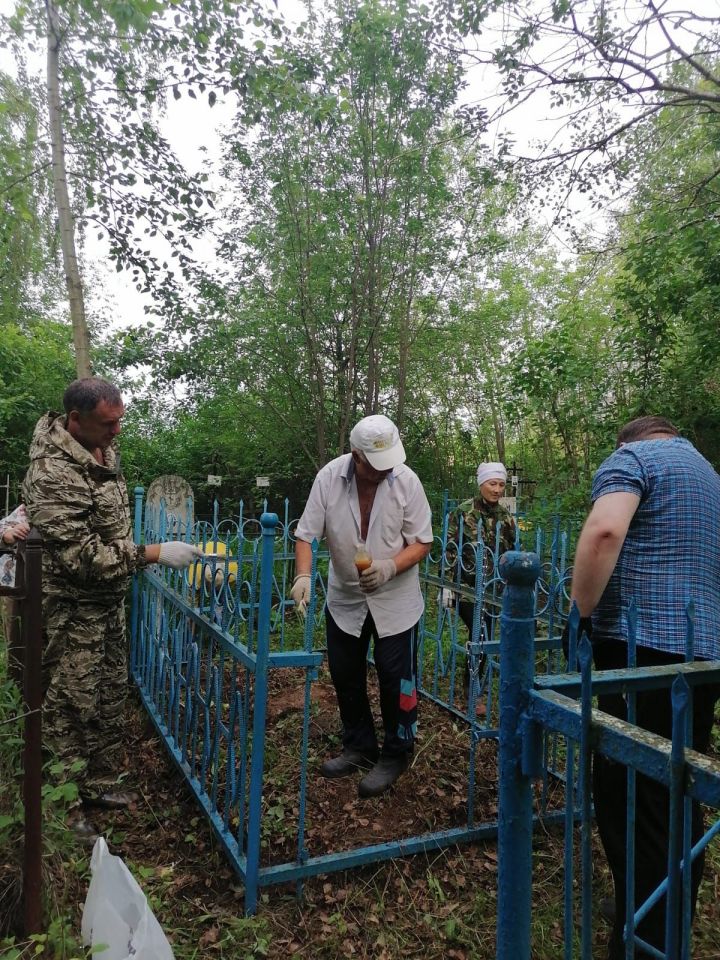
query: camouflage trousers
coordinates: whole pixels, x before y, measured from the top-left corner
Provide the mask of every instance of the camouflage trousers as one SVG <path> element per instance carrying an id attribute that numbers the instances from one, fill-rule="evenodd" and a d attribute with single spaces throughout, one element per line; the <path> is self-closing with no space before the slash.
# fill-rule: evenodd
<path id="1" fill-rule="evenodd" d="M 68 762 L 79 758 L 87 761 L 85 770 L 73 778 L 83 792 L 90 792 L 116 779 L 122 758 L 123 718 L 127 689 L 127 643 L 123 602 L 105 605 L 45 595 L 43 607 L 46 637 L 43 661 L 43 686 L 45 693 L 43 708 L 44 739 L 60 760 Z"/>

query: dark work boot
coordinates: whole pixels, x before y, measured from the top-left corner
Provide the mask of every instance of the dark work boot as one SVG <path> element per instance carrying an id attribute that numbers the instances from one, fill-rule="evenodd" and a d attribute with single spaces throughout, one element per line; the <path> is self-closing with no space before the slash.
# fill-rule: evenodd
<path id="1" fill-rule="evenodd" d="M 462 689 L 465 702 L 467 703 L 469 695 L 470 683 L 470 672 L 468 659 L 466 658 L 464 662 L 463 675 L 463 680 Z"/>
<path id="2" fill-rule="evenodd" d="M 359 797 L 366 798 L 378 796 L 390 788 L 409 766 L 410 754 L 402 754 L 395 756 L 382 756 L 369 772 L 360 782 L 358 786 Z"/>
<path id="3" fill-rule="evenodd" d="M 361 769 L 365 770 L 371 768 L 378 753 L 365 753 L 349 749 L 344 749 L 340 756 L 327 760 L 321 765 L 320 770 L 321 775 L 326 778 L 339 778 L 354 774 Z"/>
<path id="4" fill-rule="evenodd" d="M 90 807 L 96 807 L 108 809 L 126 809 L 132 806 L 138 802 L 140 798 L 138 794 L 133 791 L 127 790 L 119 790 L 115 792 L 111 791 L 96 794 L 92 794 L 83 798 L 83 806 Z"/>
<path id="5" fill-rule="evenodd" d="M 82 817 L 74 819 L 70 825 L 72 831 L 78 843 L 87 846 L 93 846 L 100 835 L 98 828 L 90 821 Z"/>

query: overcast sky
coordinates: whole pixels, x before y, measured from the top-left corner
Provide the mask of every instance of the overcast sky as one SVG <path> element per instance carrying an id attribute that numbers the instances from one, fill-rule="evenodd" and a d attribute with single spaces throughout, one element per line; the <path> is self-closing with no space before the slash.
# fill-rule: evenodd
<path id="1" fill-rule="evenodd" d="M 206 100 L 183 98 L 177 101 L 171 98 L 162 121 L 163 131 L 183 163 L 190 172 L 211 171 L 217 169 L 220 156 L 220 138 L 223 127 L 232 119 L 234 98 L 225 104 L 220 97 L 214 108 L 210 108 Z M 135 290 L 129 275 L 117 273 L 108 255 L 106 243 L 95 240 L 94 230 L 88 237 L 86 254 L 92 262 L 90 272 L 93 276 L 86 281 L 90 312 L 112 318 L 113 325 L 121 326 L 142 321 L 147 300 Z M 547 98 L 539 96 L 499 119 L 485 137 L 485 141 L 492 149 L 494 139 L 501 130 L 510 132 L 516 141 L 519 153 L 531 151 L 534 142 L 555 137 L 562 143 L 564 121 L 552 114 Z M 483 102 L 492 112 L 500 102 L 497 73 L 487 67 L 475 67 L 468 73 L 468 86 L 462 97 L 464 102 Z M 279 9 L 287 21 L 298 22 L 304 15 L 304 6 L 295 0 L 279 0 Z M 591 212 L 581 198 L 574 198 L 576 224 L 597 220 L 597 214 Z M 718 14 L 718 0 L 690 0 L 689 6 L 699 12 L 711 8 Z M 210 241 L 195 251 L 203 259 L 212 263 L 212 246 Z M 0 12 L 9 13 L 14 5 L 12 0 L 0 0 Z M 506 15 L 502 10 L 497 17 L 496 26 L 499 31 L 505 25 Z M 7 51 L 0 50 L 0 63 L 10 70 Z M 38 57 L 36 68 L 41 75 L 44 68 L 44 57 Z M 221 187 L 220 181 L 216 178 L 214 186 Z M 562 242 L 562 236 L 556 236 L 557 241 Z"/>
<path id="2" fill-rule="evenodd" d="M 225 103 L 220 96 L 212 110 L 203 98 L 170 100 L 162 124 L 163 132 L 188 170 L 192 172 L 211 171 L 218 168 L 221 155 L 221 135 L 224 127 L 229 126 L 234 114 L 234 96 Z M 523 153 L 531 150 L 534 142 L 557 136 L 563 122 L 550 118 L 547 98 L 539 97 L 531 103 L 520 105 L 496 122 L 483 139 L 492 150 L 497 133 L 510 131 Z M 148 299 L 136 291 L 129 276 L 117 273 L 109 259 L 106 245 L 100 242 L 91 252 L 100 275 L 105 277 L 105 294 L 116 306 L 110 313 L 113 325 L 119 327 L 137 322 L 142 318 Z M 462 103 L 481 103 L 494 112 L 500 101 L 498 72 L 487 66 L 474 66 L 467 74 L 468 84 L 461 97 Z M 296 0 L 279 0 L 278 9 L 287 22 L 298 24 L 305 18 L 305 8 Z M 212 262 L 212 240 L 196 249 L 196 253 L 207 262 Z M 218 176 L 214 184 L 221 194 L 222 184 Z M 577 218 L 586 218 L 581 203 Z M 502 18 L 498 18 L 498 28 L 502 23 Z"/>
<path id="3" fill-rule="evenodd" d="M 161 122 L 162 131 L 189 172 L 211 171 L 217 169 L 220 158 L 220 139 L 223 128 L 232 120 L 234 97 L 225 102 L 219 97 L 215 106 L 210 108 L 206 100 L 183 97 L 177 101 L 171 98 Z M 86 240 L 85 256 L 88 261 L 88 275 L 85 279 L 89 314 L 108 318 L 113 326 L 120 327 L 142 321 L 149 300 L 137 291 L 129 274 L 118 273 L 109 257 L 106 241 L 97 239 L 97 232 L 92 230 Z M 484 140 L 492 148 L 494 135 L 501 129 L 510 129 L 521 147 L 528 148 L 532 141 L 552 135 L 558 127 L 558 121 L 543 120 L 544 112 L 540 103 L 535 102 L 518 108 L 496 124 Z M 462 97 L 463 102 L 481 102 L 493 110 L 497 104 L 498 75 L 486 67 L 475 67 L 468 73 L 468 87 Z M 284 18 L 291 23 L 298 23 L 305 17 L 305 7 L 296 0 L 279 0 L 278 7 Z M 212 240 L 196 248 L 196 254 L 207 262 L 212 262 Z M 0 66 L 13 73 L 10 54 L 5 50 L 0 50 Z M 42 77 L 45 69 L 44 54 L 38 54 L 31 65 Z M 0 0 L 0 13 L 10 14 L 14 7 L 14 0 Z M 217 189 L 222 186 L 218 177 L 214 184 Z M 502 25 L 502 17 L 498 17 L 498 26 Z"/>

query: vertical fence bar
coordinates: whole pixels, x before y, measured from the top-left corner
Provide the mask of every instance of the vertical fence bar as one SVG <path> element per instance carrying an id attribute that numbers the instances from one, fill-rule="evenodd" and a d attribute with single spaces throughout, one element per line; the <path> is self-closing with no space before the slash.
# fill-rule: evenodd
<path id="1" fill-rule="evenodd" d="M 591 848 L 592 832 L 591 766 L 592 762 L 591 743 L 592 715 L 592 650 L 587 635 L 583 635 L 578 652 L 579 661 L 582 677 L 581 710 L 581 733 L 579 775 L 581 814 L 581 950 L 582 960 L 592 960 L 592 852 Z"/>
<path id="2" fill-rule="evenodd" d="M 245 890 L 245 910 L 247 916 L 256 912 L 261 836 L 261 814 L 264 761 L 266 709 L 267 705 L 268 658 L 274 558 L 274 540 L 278 517 L 273 513 L 263 513 L 260 518 L 262 529 L 262 550 L 260 570 L 260 583 L 258 613 L 258 628 L 254 682 L 252 753 L 250 774 L 248 818 L 247 867 Z"/>
<path id="3" fill-rule="evenodd" d="M 297 861 L 302 864 L 308 858 L 305 844 L 308 751 L 309 743 L 312 681 L 318 677 L 316 668 L 306 667 L 305 674 L 304 702 L 300 757 L 301 763 L 298 818 Z M 308 653 L 312 652 L 313 631 L 317 601 L 316 583 L 317 577 L 317 555 L 319 547 L 318 540 L 314 539 L 311 545 L 311 570 L 310 574 L 311 594 L 305 617 L 304 630 L 304 650 Z M 303 883 L 300 879 L 295 887 L 298 899 L 302 897 Z"/>
<path id="4" fill-rule="evenodd" d="M 521 719 L 527 705 L 534 672 L 534 586 L 540 571 L 539 559 L 536 554 L 508 551 L 500 560 L 500 570 L 508 585 L 504 593 L 501 622 L 499 753 L 498 854 L 499 858 L 498 890 L 497 960 L 530 960 L 530 947 L 532 862 L 532 779 L 521 771 Z"/>
<path id="5" fill-rule="evenodd" d="M 636 811 L 637 788 L 636 771 L 628 766 L 626 774 L 627 789 L 626 798 L 627 821 L 626 836 L 626 887 L 624 894 L 626 903 L 625 948 L 625 960 L 635 960 L 635 863 Z M 637 668 L 637 606 L 634 598 L 632 598 L 628 609 L 628 641 L 627 666 L 632 669 Z M 634 688 L 630 687 L 627 692 L 627 722 L 636 726 L 637 710 L 637 696 Z M 616 896 L 621 895 L 618 890 Z"/>
<path id="6" fill-rule="evenodd" d="M 692 822 L 693 800 L 685 795 L 684 802 L 683 850 L 682 898 L 681 960 L 690 960 L 692 912 Z M 691 599 L 686 606 L 686 616 L 687 626 L 685 660 L 691 663 L 695 658 L 695 604 Z M 694 691 L 690 687 L 688 708 L 686 712 L 686 732 L 685 743 L 687 748 L 693 748 Z"/>
<path id="7" fill-rule="evenodd" d="M 41 717 L 42 695 L 42 673 L 38 666 L 42 660 L 42 537 L 34 528 L 27 538 L 25 550 L 25 588 L 22 609 L 22 626 L 24 637 L 24 698 L 25 702 L 23 795 L 24 809 L 24 857 L 23 890 L 24 930 L 26 937 L 42 931 L 42 721 Z"/>
<path id="8" fill-rule="evenodd" d="M 681 858 L 683 843 L 684 799 L 686 718 L 689 701 L 689 688 L 686 679 L 680 675 L 674 680 L 671 690 L 672 712 L 672 741 L 670 765 L 669 810 L 668 885 L 666 899 L 666 937 L 665 950 L 668 958 L 679 957 L 679 939 L 681 927 L 679 913 L 679 907 L 681 900 Z"/>
<path id="9" fill-rule="evenodd" d="M 576 746 L 574 741 L 568 738 L 567 743 L 565 775 L 564 861 L 564 960 L 572 960 L 574 953 L 574 837 L 576 770 Z M 567 655 L 569 672 L 577 671 L 577 651 L 579 640 L 579 611 L 574 601 L 568 615 L 568 648 Z M 557 756 L 552 765 L 557 764 Z"/>
<path id="10" fill-rule="evenodd" d="M 131 637 L 130 660 L 130 673 L 134 674 L 137 666 L 138 627 L 140 582 L 142 575 L 140 571 L 136 571 L 133 577 L 131 595 Z M 133 539 L 136 544 L 140 544 L 142 538 L 143 524 L 143 503 L 144 489 L 141 485 L 134 488 L 134 516 Z"/>

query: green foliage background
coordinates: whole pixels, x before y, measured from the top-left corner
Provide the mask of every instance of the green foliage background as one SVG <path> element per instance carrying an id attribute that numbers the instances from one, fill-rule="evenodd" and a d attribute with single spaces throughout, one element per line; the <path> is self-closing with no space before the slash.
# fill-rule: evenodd
<path id="1" fill-rule="evenodd" d="M 82 245 L 96 228 L 109 237 L 111 254 L 154 299 L 153 315 L 118 333 L 95 318 L 95 370 L 122 383 L 130 400 L 121 447 L 129 484 L 147 484 L 161 472 L 181 473 L 196 487 L 200 512 L 209 508 L 208 472 L 223 476 L 220 496 L 229 511 L 242 497 L 251 511 L 259 506 L 256 476 L 270 476 L 273 506 L 287 496 L 299 509 L 318 466 L 346 449 L 349 429 L 359 416 L 379 410 L 398 420 L 412 464 L 434 498 L 471 491 L 476 462 L 487 457 L 519 465 L 525 506 L 548 500 L 567 512 L 583 513 L 593 470 L 612 448 L 617 426 L 632 416 L 652 411 L 669 415 L 715 464 L 720 456 L 720 341 L 718 337 L 720 228 L 717 220 L 718 111 L 707 107 L 719 69 L 715 59 L 679 61 L 664 78 L 667 86 L 689 91 L 680 105 L 670 96 L 613 141 L 613 174 L 625 189 L 601 250 L 578 234 L 571 252 L 554 247 L 537 213 L 561 187 L 543 170 L 512 162 L 508 143 L 486 146 L 487 109 L 467 101 L 463 42 L 494 6 L 445 3 L 431 7 L 413 0 L 340 0 L 293 27 L 260 2 L 209 7 L 198 2 L 117 4 L 93 13 L 93 36 L 81 29 L 87 6 L 67 0 L 57 7 L 67 29 L 63 67 L 73 198 Z M 42 10 L 29 2 L 3 23 L 3 45 L 15 53 L 19 68 L 0 77 L 0 267 L 0 477 L 21 480 L 33 424 L 44 409 L 57 408 L 73 364 L 48 177 L 43 91 L 24 65 L 40 33 Z M 222 196 L 213 194 L 206 176 L 194 183 L 161 135 L 162 104 L 187 98 L 234 102 L 236 117 L 226 133 Z M 509 103 L 519 95 L 519 59 L 536 39 L 532 32 L 498 55 Z M 608 166 L 578 181 L 600 210 L 611 187 Z M 209 237 L 217 248 L 217 270 L 194 260 L 191 239 Z M 174 262 L 162 262 L 149 240 L 163 233 Z M 564 25 L 571 5 L 560 5 L 552 15 Z M 620 44 L 623 30 L 609 20 L 605 27 Z"/>

